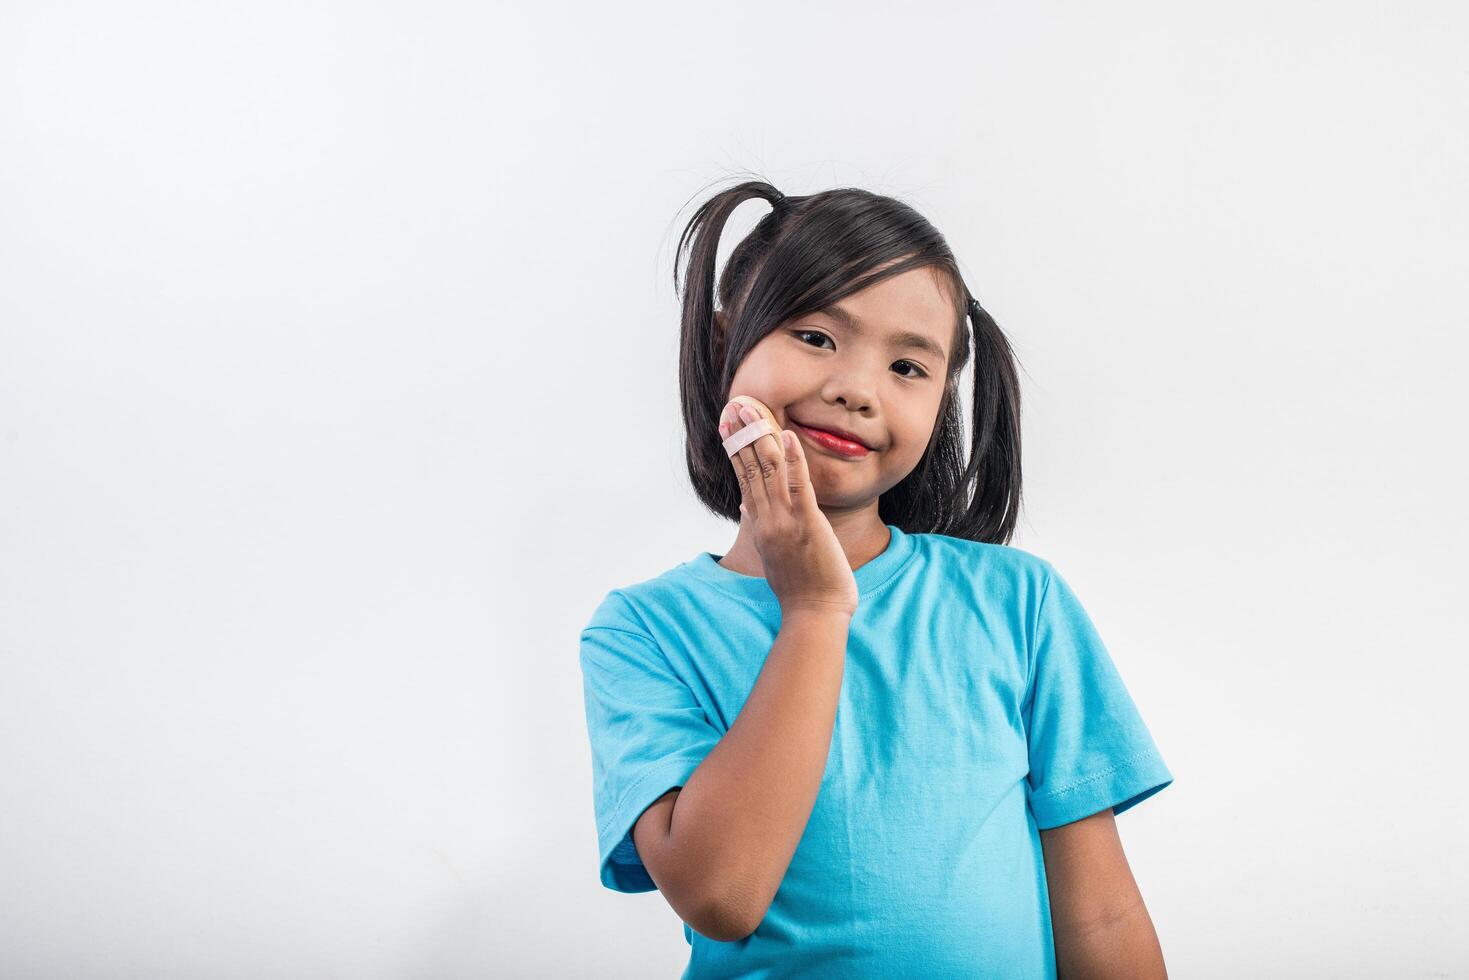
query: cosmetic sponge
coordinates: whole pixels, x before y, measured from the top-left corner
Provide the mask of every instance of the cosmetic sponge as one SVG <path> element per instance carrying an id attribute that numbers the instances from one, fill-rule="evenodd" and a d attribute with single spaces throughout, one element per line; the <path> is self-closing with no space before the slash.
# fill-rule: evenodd
<path id="1" fill-rule="evenodd" d="M 751 396 L 745 395 L 736 395 L 729 400 L 734 404 L 751 408 L 760 416 L 755 422 L 744 424 L 722 442 L 727 455 L 732 457 L 741 449 L 768 433 L 775 436 L 780 449 L 784 453 L 783 432 L 777 423 L 774 414 L 765 404 Z"/>

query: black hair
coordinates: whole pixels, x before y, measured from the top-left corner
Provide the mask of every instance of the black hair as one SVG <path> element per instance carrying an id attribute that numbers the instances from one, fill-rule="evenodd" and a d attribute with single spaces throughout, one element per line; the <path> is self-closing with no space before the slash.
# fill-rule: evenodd
<path id="1" fill-rule="evenodd" d="M 811 313 L 872 284 L 914 268 L 935 267 L 954 302 L 955 330 L 938 418 L 928 447 L 913 471 L 879 498 L 879 518 L 909 533 L 937 533 L 984 542 L 1007 543 L 1012 536 L 1021 503 L 1020 406 L 1015 357 L 1006 336 L 968 290 L 945 238 L 922 215 L 902 201 L 855 188 L 838 188 L 811 195 L 786 197 L 768 182 L 751 179 L 716 194 L 697 209 L 680 237 L 674 263 L 675 289 L 682 294 L 679 376 L 689 475 L 698 498 L 716 514 L 739 522 L 740 490 L 716 429 L 737 367 L 758 342 L 787 321 Z M 760 197 L 774 207 L 732 251 L 715 287 L 716 253 L 723 228 L 737 205 Z M 974 359 L 970 452 L 966 463 L 958 380 L 972 355 Z M 679 261 L 686 253 L 685 276 L 681 286 Z"/>

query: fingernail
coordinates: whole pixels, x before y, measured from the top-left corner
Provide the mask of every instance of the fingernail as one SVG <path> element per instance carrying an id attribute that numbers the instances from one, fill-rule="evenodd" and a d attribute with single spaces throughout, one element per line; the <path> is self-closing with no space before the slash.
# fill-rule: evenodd
<path id="1" fill-rule="evenodd" d="M 758 417 L 757 413 L 752 409 L 746 406 L 742 406 L 739 413 L 742 419 L 747 422 L 754 422 Z"/>

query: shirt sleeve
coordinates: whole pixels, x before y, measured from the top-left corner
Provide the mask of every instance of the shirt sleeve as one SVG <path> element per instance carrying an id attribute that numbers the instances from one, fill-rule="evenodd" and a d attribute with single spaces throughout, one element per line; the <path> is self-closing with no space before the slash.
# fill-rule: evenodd
<path id="1" fill-rule="evenodd" d="M 594 811 L 597 829 L 601 882 L 610 889 L 632 893 L 657 889 L 638 853 L 630 831 L 647 807 L 672 788 L 682 786 L 723 735 L 711 722 L 689 686 L 675 672 L 663 652 L 643 626 L 625 598 L 613 590 L 580 635 L 580 655 L 588 730 L 591 743 Z"/>
<path id="2" fill-rule="evenodd" d="M 1172 776 L 1090 618 L 1065 580 L 1048 563 L 1032 637 L 1029 686 L 1024 711 L 1029 759 L 1029 801 L 1038 829 L 1049 829 L 1075 821 L 1110 807 L 1118 815 L 1173 783 Z"/>

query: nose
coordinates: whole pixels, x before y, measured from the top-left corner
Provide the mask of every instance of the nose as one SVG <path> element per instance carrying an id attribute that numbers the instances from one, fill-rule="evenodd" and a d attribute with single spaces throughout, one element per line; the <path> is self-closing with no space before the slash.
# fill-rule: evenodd
<path id="1" fill-rule="evenodd" d="M 888 352 L 865 354 L 855 352 L 845 357 L 832 358 L 827 364 L 827 372 L 822 382 L 820 392 L 822 401 L 828 405 L 841 405 L 851 412 L 867 415 L 871 414 L 876 404 L 878 386 L 884 381 L 883 374 L 889 368 Z"/>

